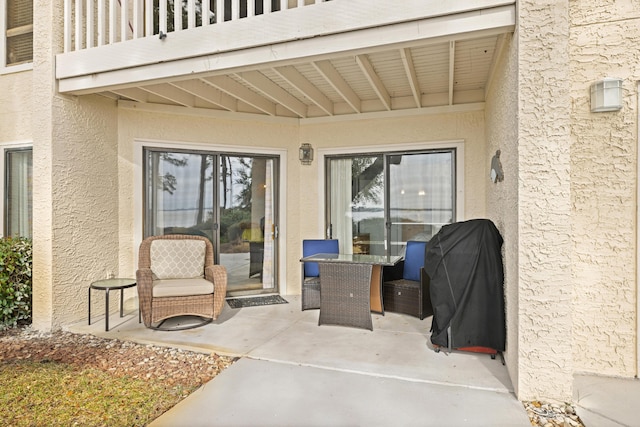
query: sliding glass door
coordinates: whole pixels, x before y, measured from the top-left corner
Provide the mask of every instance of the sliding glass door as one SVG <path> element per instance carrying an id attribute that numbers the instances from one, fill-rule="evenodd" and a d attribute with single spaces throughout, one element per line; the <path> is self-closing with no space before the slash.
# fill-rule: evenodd
<path id="1" fill-rule="evenodd" d="M 219 201 L 219 213 L 220 223 L 219 242 L 220 263 L 226 266 L 229 278 L 228 292 L 235 295 L 271 292 L 275 291 L 275 240 L 277 236 L 275 180 L 277 162 L 272 158 L 243 156 L 220 155 Z"/>
<path id="2" fill-rule="evenodd" d="M 410 240 L 416 240 L 427 241 L 438 232 L 443 225 L 453 222 L 455 217 L 455 194 L 454 187 L 455 183 L 454 152 L 450 150 L 442 152 L 414 153 L 393 155 L 389 156 L 388 169 L 388 217 L 390 249 L 392 255 L 400 254 L 406 242 Z"/>
<path id="3" fill-rule="evenodd" d="M 327 189 L 327 237 L 337 238 L 340 242 L 340 251 L 347 253 L 366 253 L 378 255 L 401 253 L 407 240 L 430 240 L 442 226 L 455 220 L 455 150 L 446 150 L 328 157 L 326 165 Z"/>
<path id="4" fill-rule="evenodd" d="M 255 294 L 277 292 L 276 274 L 277 204 L 277 193 L 276 189 L 278 161 L 273 157 L 216 153 L 172 151 L 145 149 L 145 236 L 169 234 L 189 234 L 205 236 L 213 243 L 216 262 L 226 267 L 228 275 L 228 295 Z"/>

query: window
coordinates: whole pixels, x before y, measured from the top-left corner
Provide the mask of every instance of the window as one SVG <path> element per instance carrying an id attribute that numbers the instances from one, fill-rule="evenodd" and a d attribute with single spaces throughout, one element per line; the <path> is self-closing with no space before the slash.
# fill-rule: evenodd
<path id="1" fill-rule="evenodd" d="M 396 255 L 401 253 L 407 240 L 430 240 L 443 226 L 456 220 L 456 190 L 455 149 L 414 152 L 386 153 L 367 155 L 329 157 L 327 163 L 327 201 L 328 235 L 341 241 L 341 252 L 366 253 L 381 255 L 387 254 Z"/>
<path id="2" fill-rule="evenodd" d="M 9 149 L 5 150 L 5 187 L 4 230 L 5 236 L 18 236 L 32 238 L 32 149 Z"/>
<path id="3" fill-rule="evenodd" d="M 10 67 L 31 63 L 33 59 L 33 0 L 0 0 L 2 7 L 0 11 L 0 25 L 5 36 L 5 40 L 2 44 L 2 50 L 3 66 Z"/>

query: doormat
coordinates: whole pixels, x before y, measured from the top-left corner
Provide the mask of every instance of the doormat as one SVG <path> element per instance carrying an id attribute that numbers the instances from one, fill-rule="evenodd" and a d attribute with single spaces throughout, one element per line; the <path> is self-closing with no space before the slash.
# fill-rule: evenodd
<path id="1" fill-rule="evenodd" d="M 238 308 L 260 306 L 278 304 L 285 304 L 289 302 L 279 295 L 270 295 L 268 296 L 251 297 L 237 298 L 230 298 L 226 300 L 230 307 L 234 309 Z"/>

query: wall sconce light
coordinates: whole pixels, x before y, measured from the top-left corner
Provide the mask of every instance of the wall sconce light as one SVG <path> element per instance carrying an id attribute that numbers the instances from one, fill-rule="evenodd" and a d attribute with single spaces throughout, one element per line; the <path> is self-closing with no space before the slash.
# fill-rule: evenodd
<path id="1" fill-rule="evenodd" d="M 591 112 L 602 112 L 617 111 L 622 108 L 622 79 L 616 78 L 606 78 L 596 82 L 591 85 Z"/>
<path id="2" fill-rule="evenodd" d="M 310 143 L 302 143 L 299 149 L 299 158 L 300 162 L 304 165 L 309 165 L 313 162 L 314 151 Z"/>

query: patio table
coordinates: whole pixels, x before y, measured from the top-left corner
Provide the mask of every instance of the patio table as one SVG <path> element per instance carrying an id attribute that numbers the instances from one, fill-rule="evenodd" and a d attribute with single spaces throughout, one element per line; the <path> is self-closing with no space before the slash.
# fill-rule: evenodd
<path id="1" fill-rule="evenodd" d="M 340 311 L 340 308 L 330 302 L 337 303 L 335 291 L 342 290 L 360 301 L 358 311 L 361 315 L 364 309 L 361 307 L 367 307 L 366 313 L 374 312 L 384 315 L 384 307 L 382 297 L 382 267 L 395 265 L 402 260 L 402 256 L 373 255 L 357 254 L 333 254 L 321 253 L 302 258 L 300 262 L 315 262 L 319 263 L 320 273 L 321 301 L 320 310 L 321 323 L 336 323 L 332 322 L 324 322 L 328 311 L 334 312 L 336 310 Z M 326 291 L 324 300 L 325 314 L 323 316 L 323 292 L 324 288 L 331 288 L 331 298 L 326 298 Z M 363 302 L 361 293 L 363 286 L 368 301 Z M 355 321 L 359 327 L 370 328 L 360 321 Z M 351 326 L 356 326 L 352 321 L 344 320 L 348 323 L 352 323 Z M 343 315 L 347 316 L 346 310 Z"/>
<path id="2" fill-rule="evenodd" d="M 136 280 L 127 278 L 112 278 L 108 279 L 98 280 L 91 283 L 88 290 L 88 324 L 91 325 L 91 290 L 94 289 L 105 291 L 105 331 L 109 331 L 109 290 L 120 290 L 120 317 L 123 317 L 123 304 L 124 306 L 123 293 L 124 289 L 130 288 L 136 286 Z M 140 312 L 139 314 L 139 322 L 140 320 Z"/>

